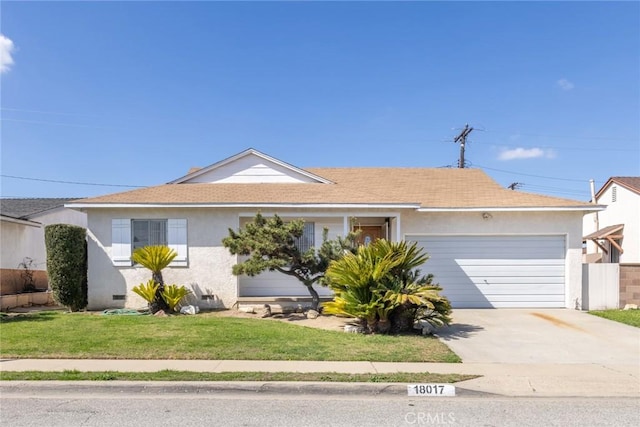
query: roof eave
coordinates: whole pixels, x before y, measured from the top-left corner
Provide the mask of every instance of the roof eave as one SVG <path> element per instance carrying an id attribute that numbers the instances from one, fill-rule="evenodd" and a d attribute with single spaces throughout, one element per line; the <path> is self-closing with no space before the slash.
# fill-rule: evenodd
<path id="1" fill-rule="evenodd" d="M 4 215 L 0 215 L 0 220 L 13 223 L 39 228 L 43 225 L 42 224 L 38 222 L 25 219 L 16 218 Z"/>
<path id="2" fill-rule="evenodd" d="M 589 206 L 529 206 L 517 207 L 519 206 L 507 207 L 488 206 L 480 207 L 422 207 L 416 210 L 419 212 L 484 212 L 488 211 L 495 212 L 525 212 L 540 211 L 544 212 L 553 211 L 583 211 L 587 213 L 605 210 L 606 206 L 600 205 L 591 205 Z"/>
<path id="3" fill-rule="evenodd" d="M 93 209 L 112 208 L 316 208 L 347 209 L 354 208 L 361 209 L 365 208 L 404 209 L 412 209 L 416 210 L 421 207 L 419 204 L 379 203 L 374 204 L 368 203 L 71 203 L 64 206 L 71 209 L 85 209 L 89 208 Z"/>

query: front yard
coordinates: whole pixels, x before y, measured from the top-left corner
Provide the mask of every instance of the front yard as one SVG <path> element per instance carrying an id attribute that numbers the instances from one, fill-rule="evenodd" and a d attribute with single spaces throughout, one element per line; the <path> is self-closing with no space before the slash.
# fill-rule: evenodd
<path id="1" fill-rule="evenodd" d="M 149 316 L 108 316 L 86 313 L 43 312 L 16 316 L 4 316 L 0 318 L 0 357 L 5 358 L 178 359 L 243 360 L 298 360 L 404 362 L 460 362 L 460 358 L 436 338 L 413 335 L 395 336 L 350 334 L 293 325 L 281 322 L 218 316 L 214 313 L 203 313 L 193 316 L 175 316 L 164 318 Z"/>
<path id="2" fill-rule="evenodd" d="M 611 310 L 593 311 L 589 311 L 590 314 L 605 318 L 622 323 L 640 328 L 640 310 L 635 309 L 633 310 Z"/>

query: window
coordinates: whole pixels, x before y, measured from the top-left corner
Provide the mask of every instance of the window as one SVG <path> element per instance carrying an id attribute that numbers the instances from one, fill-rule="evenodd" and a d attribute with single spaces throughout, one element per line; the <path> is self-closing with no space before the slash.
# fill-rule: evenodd
<path id="1" fill-rule="evenodd" d="M 152 245 L 168 245 L 167 236 L 167 220 L 132 220 L 132 251 L 133 251 L 141 247 Z"/>
<path id="2" fill-rule="evenodd" d="M 311 248 L 315 247 L 315 222 L 305 222 L 302 236 L 296 239 L 296 246 L 302 254 Z"/>
<path id="3" fill-rule="evenodd" d="M 178 254 L 170 266 L 188 266 L 187 225 L 187 219 L 112 219 L 111 259 L 114 266 L 132 266 L 131 253 L 137 248 L 149 245 L 167 245 Z"/>

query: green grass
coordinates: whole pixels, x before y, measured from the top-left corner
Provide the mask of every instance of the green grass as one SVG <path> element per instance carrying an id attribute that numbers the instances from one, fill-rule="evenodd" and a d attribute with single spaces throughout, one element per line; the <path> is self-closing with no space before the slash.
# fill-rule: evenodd
<path id="1" fill-rule="evenodd" d="M 369 361 L 386 362 L 460 362 L 460 358 L 436 338 L 416 335 L 394 336 L 349 334 L 287 324 L 282 322 L 217 316 L 213 313 L 204 313 L 194 316 L 155 317 L 151 316 L 107 316 L 82 313 L 42 312 L 17 316 L 0 316 L 0 358 L 148 359 L 263 360 Z"/>
<path id="2" fill-rule="evenodd" d="M 41 381 L 45 380 L 62 381 L 199 381 L 299 381 L 322 382 L 381 382 L 404 383 L 452 383 L 479 377 L 476 375 L 421 373 L 356 374 L 328 372 L 310 373 L 288 372 L 227 372 L 215 373 L 184 371 L 165 370 L 156 372 L 118 372 L 114 371 L 96 372 L 82 372 L 73 370 L 58 372 L 30 371 L 21 372 L 7 371 L 0 373 L 0 381 Z"/>
<path id="3" fill-rule="evenodd" d="M 622 323 L 636 327 L 640 327 L 640 310 L 604 310 L 600 311 L 589 311 L 590 314 L 605 318 Z"/>

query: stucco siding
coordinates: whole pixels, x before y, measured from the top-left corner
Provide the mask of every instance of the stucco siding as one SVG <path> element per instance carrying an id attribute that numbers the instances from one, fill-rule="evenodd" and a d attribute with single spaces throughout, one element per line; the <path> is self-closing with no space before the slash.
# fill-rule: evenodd
<path id="1" fill-rule="evenodd" d="M 237 290 L 237 278 L 231 274 L 232 265 L 236 263 L 236 257 L 229 254 L 220 241 L 228 234 L 228 228 L 237 224 L 237 213 L 229 211 L 216 211 L 203 209 L 110 209 L 89 211 L 89 225 L 90 231 L 88 249 L 89 264 L 88 275 L 88 289 L 89 309 L 101 309 L 115 307 L 125 307 L 136 308 L 143 307 L 147 304 L 132 291 L 133 287 L 150 279 L 149 271 L 141 267 L 114 267 L 111 258 L 111 219 L 116 218 L 151 219 L 182 218 L 187 219 L 188 267 L 168 267 L 162 272 L 166 284 L 185 285 L 194 292 L 192 301 L 202 308 L 230 307 L 236 302 Z M 126 295 L 126 300 L 114 300 L 114 295 Z M 212 297 L 210 299 L 202 300 L 203 295 Z"/>

